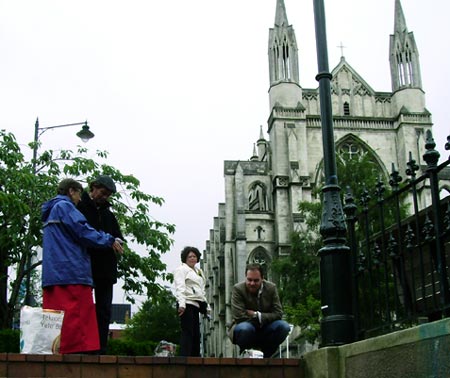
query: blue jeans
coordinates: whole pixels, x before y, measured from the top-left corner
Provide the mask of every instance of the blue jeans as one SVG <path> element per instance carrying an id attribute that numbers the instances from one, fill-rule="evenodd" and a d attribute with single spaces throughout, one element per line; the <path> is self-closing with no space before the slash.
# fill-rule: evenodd
<path id="1" fill-rule="evenodd" d="M 233 334 L 233 343 L 238 345 L 242 351 L 246 349 L 254 348 L 260 350 L 264 353 L 264 357 L 267 358 L 271 357 L 276 351 L 278 347 L 286 338 L 290 331 L 290 327 L 288 323 L 282 320 L 278 320 L 260 327 L 258 327 L 249 322 L 241 322 L 235 326 Z"/>

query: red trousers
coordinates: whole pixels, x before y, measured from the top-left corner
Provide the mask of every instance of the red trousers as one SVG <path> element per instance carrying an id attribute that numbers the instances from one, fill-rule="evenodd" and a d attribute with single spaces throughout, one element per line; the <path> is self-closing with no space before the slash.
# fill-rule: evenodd
<path id="1" fill-rule="evenodd" d="M 77 353 L 81 353 L 99 350 L 100 346 L 95 307 L 92 294 L 92 287 L 84 285 L 64 285 L 60 286 L 52 286 L 43 288 L 43 309 L 64 310 L 64 317 L 61 331 L 60 350 L 60 354 Z"/>

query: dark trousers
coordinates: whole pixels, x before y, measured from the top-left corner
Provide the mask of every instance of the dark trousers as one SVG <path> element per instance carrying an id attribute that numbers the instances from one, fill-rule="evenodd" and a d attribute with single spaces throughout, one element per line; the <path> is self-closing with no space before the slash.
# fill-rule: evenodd
<path id="1" fill-rule="evenodd" d="M 113 286 L 110 282 L 100 281 L 96 281 L 94 290 L 96 311 L 100 343 L 100 354 L 106 354 L 107 345 L 109 333 L 109 326 L 111 317 L 111 313 L 113 293 Z"/>
<path id="2" fill-rule="evenodd" d="M 183 314 L 180 318 L 181 329 L 180 348 L 179 356 L 189 356 L 200 357 L 200 335 L 199 312 L 199 308 L 193 305 L 187 304 L 185 310 Z"/>

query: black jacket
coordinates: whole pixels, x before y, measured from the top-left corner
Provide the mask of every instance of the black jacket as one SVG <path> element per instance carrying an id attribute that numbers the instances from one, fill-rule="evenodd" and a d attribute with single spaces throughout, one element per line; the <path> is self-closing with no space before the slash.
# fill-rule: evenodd
<path id="1" fill-rule="evenodd" d="M 115 216 L 109 209 L 111 205 L 107 202 L 98 208 L 87 192 L 85 191 L 81 195 L 81 200 L 78 205 L 78 209 L 86 218 L 89 224 L 97 230 L 101 230 L 121 239 L 124 239 L 117 220 Z M 115 252 L 112 248 L 88 248 L 88 251 L 91 257 L 92 267 L 92 272 L 94 283 L 100 281 L 106 281 L 110 283 L 117 283 L 117 260 Z"/>

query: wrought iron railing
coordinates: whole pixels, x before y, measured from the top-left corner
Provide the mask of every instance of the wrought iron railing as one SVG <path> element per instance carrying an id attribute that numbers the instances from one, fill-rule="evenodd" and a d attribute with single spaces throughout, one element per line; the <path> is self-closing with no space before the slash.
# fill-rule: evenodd
<path id="1" fill-rule="evenodd" d="M 423 175 L 415 177 L 419 167 L 411 157 L 405 174 L 409 177 L 403 184 L 399 172 L 393 167 L 389 182 L 392 193 L 385 197 L 385 186 L 380 180 L 372 195 L 372 203 L 367 190 L 357 201 L 350 192 L 346 194 L 344 207 L 348 228 L 348 239 L 352 257 L 353 291 L 353 304 L 355 319 L 355 333 L 358 339 L 362 339 L 390 332 L 420 323 L 450 316 L 449 266 L 450 258 L 450 196 L 440 198 L 440 185 L 447 183 L 447 192 L 450 188 L 450 168 L 450 158 L 438 165 L 439 154 L 435 149 L 435 144 L 430 131 L 428 131 L 424 157 L 427 164 Z M 445 147 L 450 150 L 450 135 Z"/>

